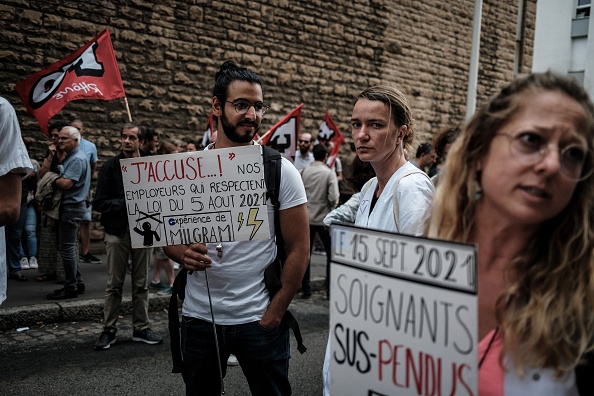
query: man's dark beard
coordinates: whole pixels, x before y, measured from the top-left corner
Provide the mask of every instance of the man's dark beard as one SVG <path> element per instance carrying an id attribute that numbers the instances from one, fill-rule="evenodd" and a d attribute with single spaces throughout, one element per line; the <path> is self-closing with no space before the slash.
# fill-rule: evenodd
<path id="1" fill-rule="evenodd" d="M 222 110 L 221 121 L 223 127 L 223 131 L 229 140 L 235 143 L 241 144 L 250 142 L 253 138 L 255 134 L 259 131 L 259 126 L 254 121 L 253 123 L 245 120 L 237 124 L 239 125 L 244 124 L 250 125 L 255 127 L 255 132 L 252 134 L 241 135 L 237 133 L 237 126 L 230 123 L 226 117 L 225 112 Z"/>

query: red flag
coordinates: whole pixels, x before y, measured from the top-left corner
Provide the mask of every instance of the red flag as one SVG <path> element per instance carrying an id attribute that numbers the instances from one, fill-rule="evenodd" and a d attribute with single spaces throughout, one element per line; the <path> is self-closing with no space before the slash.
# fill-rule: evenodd
<path id="1" fill-rule="evenodd" d="M 278 122 L 265 134 L 258 141 L 263 145 L 269 146 L 277 150 L 283 156 L 292 162 L 294 161 L 299 133 L 301 114 L 301 109 L 304 104 L 302 103 L 284 117 Z"/>
<path id="2" fill-rule="evenodd" d="M 328 154 L 327 164 L 331 169 L 334 164 L 338 155 L 341 144 L 345 142 L 344 137 L 333 120 L 330 114 L 327 111 L 324 117 L 324 121 L 321 123 L 317 139 L 317 142 L 324 143 L 329 142 L 329 141 L 334 143 L 334 145 L 331 152 Z"/>
<path id="3" fill-rule="evenodd" d="M 25 105 L 29 113 L 35 117 L 43 132 L 48 135 L 48 122 L 56 114 L 71 100 L 91 99 L 108 100 L 125 97 L 124 89 L 109 33 L 107 29 L 74 53 L 29 77 L 16 85 L 15 90 Z"/>
<path id="4" fill-rule="evenodd" d="M 214 128 L 213 119 L 213 115 L 212 110 L 209 115 L 207 128 L 203 135 L 202 144 L 205 147 L 209 144 L 216 141 L 216 134 L 213 132 L 217 130 Z"/>

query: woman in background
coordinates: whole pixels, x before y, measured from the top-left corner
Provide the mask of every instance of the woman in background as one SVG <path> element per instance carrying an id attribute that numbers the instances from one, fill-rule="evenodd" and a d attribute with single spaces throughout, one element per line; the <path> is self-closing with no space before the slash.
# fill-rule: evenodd
<path id="1" fill-rule="evenodd" d="M 453 145 L 440 178 L 428 229 L 428 237 L 478 244 L 479 357 L 479 392 L 480 396 L 525 395 L 593 395 L 594 307 L 594 179 L 593 175 L 594 108 L 587 94 L 575 81 L 547 72 L 517 79 L 492 98 L 463 128 L 461 135 Z"/>

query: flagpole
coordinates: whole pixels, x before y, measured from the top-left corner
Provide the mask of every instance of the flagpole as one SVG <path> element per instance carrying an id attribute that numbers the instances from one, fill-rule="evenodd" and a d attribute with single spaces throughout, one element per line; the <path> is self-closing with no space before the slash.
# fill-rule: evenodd
<path id="1" fill-rule="evenodd" d="M 258 138 L 257 144 L 261 144 L 262 140 L 272 132 L 272 129 L 269 129 L 265 134 Z"/>
<path id="2" fill-rule="evenodd" d="M 128 103 L 127 98 L 128 97 L 124 96 L 124 101 L 126 108 L 129 120 L 129 122 L 132 122 L 131 112 L 130 111 Z"/>

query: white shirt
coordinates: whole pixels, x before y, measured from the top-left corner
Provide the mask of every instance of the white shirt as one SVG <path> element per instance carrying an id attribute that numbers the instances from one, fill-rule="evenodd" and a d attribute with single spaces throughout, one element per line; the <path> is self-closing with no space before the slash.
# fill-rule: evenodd
<path id="1" fill-rule="evenodd" d="M 30 160 L 21 136 L 21 132 L 14 109 L 6 99 L 0 97 L 0 177 L 10 173 L 19 173 L 23 174 L 23 178 L 33 171 L 33 167 Z M 0 227 L 0 304 L 6 299 L 7 273 L 5 235 L 5 231 L 4 227 Z"/>
<path id="2" fill-rule="evenodd" d="M 377 185 L 377 177 L 370 180 L 369 188 L 363 190 L 358 211 L 356 217 L 355 225 L 363 227 L 414 235 L 422 235 L 425 221 L 429 215 L 434 192 L 434 188 L 430 180 L 426 175 L 418 173 L 412 174 L 401 179 L 396 189 L 400 229 L 396 225 L 393 213 L 393 198 L 395 182 L 406 172 L 415 169 L 413 164 L 406 163 L 392 175 L 377 201 L 373 209 L 370 213 L 371 202 L 374 196 Z"/>
<path id="3" fill-rule="evenodd" d="M 216 250 L 216 243 L 207 243 L 208 256 L 212 259 L 212 268 L 206 270 L 210 289 L 214 317 L 217 324 L 226 325 L 243 324 L 260 320 L 270 303 L 269 295 L 264 283 L 264 270 L 276 258 L 276 250 L 273 206 L 268 199 L 268 215 L 271 239 L 222 243 L 222 257 L 218 257 Z M 182 310 L 183 315 L 212 321 L 206 284 L 205 271 L 196 271 L 187 277 L 186 294 Z M 305 190 L 299 173 L 287 158 L 282 157 L 281 168 L 281 184 L 279 193 L 280 211 L 302 204 L 307 202 Z"/>

